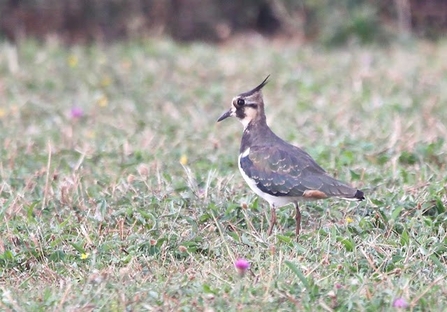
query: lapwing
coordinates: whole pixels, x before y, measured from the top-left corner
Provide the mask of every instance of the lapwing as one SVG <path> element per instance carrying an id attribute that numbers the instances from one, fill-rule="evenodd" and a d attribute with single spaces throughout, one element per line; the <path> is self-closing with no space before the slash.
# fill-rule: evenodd
<path id="1" fill-rule="evenodd" d="M 301 225 L 301 215 L 298 203 L 302 201 L 316 200 L 334 197 L 360 201 L 364 199 L 364 195 L 362 191 L 332 177 L 305 151 L 284 141 L 267 126 L 262 89 L 267 83 L 268 75 L 262 83 L 250 91 L 240 94 L 233 98 L 231 108 L 216 120 L 219 122 L 229 117 L 237 117 L 244 127 L 238 160 L 238 167 L 245 181 L 254 192 L 269 203 L 271 210 L 271 218 L 268 235 L 272 234 L 273 227 L 276 223 L 276 208 L 291 204 L 296 207 L 296 235 L 299 236 Z"/>

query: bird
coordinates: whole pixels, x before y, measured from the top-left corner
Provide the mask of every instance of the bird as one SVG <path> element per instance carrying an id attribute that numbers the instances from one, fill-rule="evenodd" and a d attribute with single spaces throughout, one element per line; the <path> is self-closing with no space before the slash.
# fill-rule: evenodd
<path id="1" fill-rule="evenodd" d="M 241 141 L 238 162 L 238 167 L 242 176 L 252 191 L 269 203 L 271 212 L 270 223 L 267 234 L 270 236 L 277 221 L 276 209 L 293 203 L 296 210 L 295 220 L 296 224 L 296 236 L 299 236 L 301 228 L 301 213 L 299 207 L 300 202 L 324 199 L 334 197 L 350 200 L 361 201 L 365 199 L 364 192 L 330 176 L 309 154 L 302 149 L 287 142 L 276 135 L 267 124 L 266 119 L 262 89 L 268 81 L 270 75 L 265 78 L 263 82 L 253 89 L 238 95 L 232 99 L 231 108 L 220 116 L 216 122 L 220 122 L 230 117 L 236 117 L 242 124 L 244 129 Z"/>

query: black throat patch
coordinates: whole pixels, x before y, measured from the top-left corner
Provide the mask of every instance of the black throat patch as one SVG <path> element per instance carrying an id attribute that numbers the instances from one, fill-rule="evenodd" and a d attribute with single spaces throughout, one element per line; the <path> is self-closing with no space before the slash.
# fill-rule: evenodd
<path id="1" fill-rule="evenodd" d="M 245 109 L 242 107 L 243 108 L 238 108 L 235 113 L 236 113 L 236 117 L 240 119 L 244 119 L 246 117 L 245 113 Z"/>
<path id="2" fill-rule="evenodd" d="M 242 119 L 244 119 L 247 115 L 245 114 L 245 110 L 247 107 L 252 108 L 256 110 L 258 107 L 258 105 L 256 104 L 247 104 L 239 108 L 237 108 L 235 113 L 237 118 Z"/>

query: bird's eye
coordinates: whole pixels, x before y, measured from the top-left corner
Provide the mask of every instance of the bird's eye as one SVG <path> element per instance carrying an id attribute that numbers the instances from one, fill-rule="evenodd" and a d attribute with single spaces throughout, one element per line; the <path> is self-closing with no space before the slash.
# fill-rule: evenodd
<path id="1" fill-rule="evenodd" d="M 243 106 L 245 104 L 245 100 L 240 98 L 240 99 L 237 100 L 237 105 L 239 106 Z"/>

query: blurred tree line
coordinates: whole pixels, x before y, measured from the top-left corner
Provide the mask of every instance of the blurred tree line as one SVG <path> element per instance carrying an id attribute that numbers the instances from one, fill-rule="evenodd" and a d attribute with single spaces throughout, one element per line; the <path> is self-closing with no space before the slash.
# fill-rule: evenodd
<path id="1" fill-rule="evenodd" d="M 179 41 L 189 41 L 198 40 L 214 42 L 222 41 L 236 34 L 251 31 L 255 31 L 267 36 L 282 36 L 296 38 L 306 41 L 316 41 L 330 45 L 343 44 L 351 40 L 356 40 L 362 43 L 391 40 L 396 37 L 413 35 L 434 38 L 442 36 L 447 28 L 447 0 L 253 0 L 240 0 L 236 1 L 220 0 L 0 0 L 0 37 L 13 41 L 28 37 L 44 39 L 55 35 L 68 44 L 98 41 L 106 42 L 123 39 L 141 38 L 166 34 Z"/>

